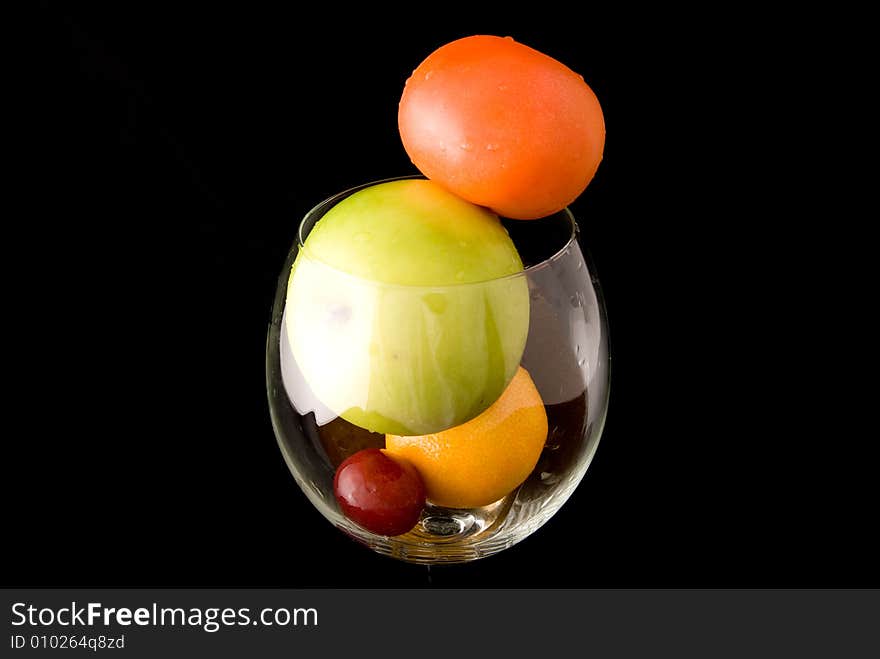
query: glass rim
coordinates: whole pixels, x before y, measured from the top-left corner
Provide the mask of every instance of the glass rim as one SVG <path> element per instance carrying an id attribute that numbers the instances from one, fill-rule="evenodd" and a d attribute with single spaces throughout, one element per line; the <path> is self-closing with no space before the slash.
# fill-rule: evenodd
<path id="1" fill-rule="evenodd" d="M 416 289 L 443 289 L 488 284 L 527 276 L 548 267 L 565 256 L 577 239 L 578 229 L 576 221 L 568 206 L 546 218 L 562 213 L 569 223 L 569 237 L 562 246 L 550 256 L 532 265 L 525 267 L 521 271 L 483 280 L 432 285 L 418 284 L 397 284 L 368 279 L 345 271 L 316 258 L 309 257 L 311 261 L 342 275 L 373 284 L 385 287 Z M 403 175 L 374 181 L 354 186 L 333 195 L 320 202 L 307 212 L 299 224 L 296 234 L 298 252 L 305 252 L 303 230 L 308 220 L 318 213 L 324 212 L 346 197 L 362 189 L 389 182 L 404 180 L 428 180 L 424 175 Z M 527 222 L 539 220 L 511 220 Z"/>

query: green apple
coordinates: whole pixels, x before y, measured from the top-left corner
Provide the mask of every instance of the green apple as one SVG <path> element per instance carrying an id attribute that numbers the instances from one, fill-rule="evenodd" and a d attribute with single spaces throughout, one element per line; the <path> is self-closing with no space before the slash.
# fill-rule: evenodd
<path id="1" fill-rule="evenodd" d="M 312 229 L 292 268 L 287 295 L 287 331 L 293 354 L 307 384 L 322 403 L 351 423 L 375 432 L 412 436 L 437 432 L 470 420 L 497 400 L 515 373 L 525 347 L 529 318 L 528 288 L 519 254 L 497 216 L 456 196 L 431 181 L 410 179 L 382 183 L 360 190 L 332 207 Z"/>

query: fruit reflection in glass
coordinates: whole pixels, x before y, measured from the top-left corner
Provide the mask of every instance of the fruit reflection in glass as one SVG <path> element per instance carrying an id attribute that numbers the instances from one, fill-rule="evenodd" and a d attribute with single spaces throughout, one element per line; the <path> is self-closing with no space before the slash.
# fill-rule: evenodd
<path id="1" fill-rule="evenodd" d="M 465 562 L 495 553 L 530 535 L 561 507 L 586 472 L 601 434 L 608 398 L 607 328 L 601 292 L 579 245 L 576 223 L 567 209 L 533 222 L 507 220 L 462 200 L 421 177 L 367 184 L 332 197 L 307 213 L 280 277 L 267 342 L 267 387 L 276 437 L 293 476 L 315 507 L 338 528 L 378 552 L 414 563 Z M 391 483 L 378 526 L 357 516 L 358 501 L 376 490 L 372 478 Z M 414 470 L 426 495 L 415 510 L 407 482 Z M 343 471 L 348 494 L 334 493 L 334 479 Z"/>

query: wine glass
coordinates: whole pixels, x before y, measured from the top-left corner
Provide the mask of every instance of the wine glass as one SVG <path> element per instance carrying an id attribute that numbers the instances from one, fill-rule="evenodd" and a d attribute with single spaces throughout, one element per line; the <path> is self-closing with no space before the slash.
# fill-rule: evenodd
<path id="1" fill-rule="evenodd" d="M 332 207 L 356 192 L 385 180 L 349 189 L 320 203 L 305 216 L 279 278 L 267 339 L 267 391 L 274 430 L 282 453 L 295 480 L 316 509 L 340 530 L 378 553 L 414 563 L 431 564 L 464 562 L 495 554 L 534 533 L 564 504 L 587 471 L 598 444 L 606 416 L 609 391 L 608 335 L 606 314 L 599 283 L 579 244 L 579 229 L 569 209 L 535 221 L 501 220 L 526 266 L 523 272 L 484 282 L 429 287 L 395 286 L 359 278 L 308 258 L 302 248 L 311 229 Z M 449 424 L 468 419 L 483 409 L 473 404 L 479 391 L 471 386 L 491 380 L 492 373 L 505 372 L 509 378 L 520 364 L 529 373 L 545 406 L 549 433 L 536 465 L 524 482 L 497 501 L 476 508 L 451 508 L 427 503 L 416 526 L 406 534 L 389 537 L 370 532 L 344 516 L 333 494 L 335 467 L 360 449 L 385 447 L 385 436 L 356 425 L 346 410 L 356 409 L 413 430 L 396 434 L 420 435 L 430 422 L 442 416 Z M 423 362 L 445 363 L 441 341 L 423 345 L 436 324 L 437 304 L 453 320 L 456 335 L 475 335 L 468 353 L 467 372 L 474 377 L 458 391 L 446 391 L 427 408 L 416 400 L 399 419 L 391 418 L 387 397 L 375 396 L 376 347 L 403 346 L 382 357 L 381 389 L 394 390 L 417 368 L 444 384 L 434 365 L 426 371 Z M 288 309 L 288 288 L 293 268 L 298 279 L 296 309 Z M 491 347 L 480 349 L 487 318 L 497 325 Z M 308 341 L 308 350 L 295 351 L 291 343 Z M 393 342 L 376 334 L 393 332 Z"/>

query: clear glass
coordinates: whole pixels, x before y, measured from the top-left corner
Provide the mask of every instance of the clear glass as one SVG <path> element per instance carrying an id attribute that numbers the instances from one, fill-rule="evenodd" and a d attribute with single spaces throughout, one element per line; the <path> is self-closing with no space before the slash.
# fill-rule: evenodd
<path id="1" fill-rule="evenodd" d="M 576 221 L 568 209 L 536 221 L 502 220 L 526 265 L 524 272 L 488 281 L 436 287 L 396 286 L 360 279 L 301 255 L 307 234 L 330 208 L 358 190 L 384 181 L 378 181 L 347 190 L 319 204 L 306 215 L 279 278 L 267 341 L 267 390 L 275 435 L 292 475 L 313 505 L 336 527 L 378 553 L 423 564 L 464 562 L 495 554 L 533 533 L 563 505 L 585 474 L 599 442 L 605 420 L 609 391 L 608 335 L 606 314 L 599 284 L 581 248 Z M 500 500 L 481 508 L 453 509 L 428 504 L 414 530 L 392 538 L 371 533 L 343 516 L 332 492 L 335 467 L 363 447 L 384 447 L 384 435 L 370 432 L 340 417 L 353 409 L 408 430 L 397 434 L 421 434 L 464 422 L 485 408 L 485 396 L 497 396 L 520 364 L 529 372 L 545 405 L 550 431 L 536 467 L 522 485 Z M 405 391 L 416 383 L 431 390 L 431 396 L 414 396 L 406 406 L 392 405 L 376 391 Z M 437 313 L 443 313 L 445 335 L 459 337 L 453 348 L 437 338 Z M 297 301 L 287 313 L 288 285 L 296 261 Z M 456 355 L 467 355 L 467 362 L 451 372 L 447 353 L 454 348 Z M 294 355 L 292 342 L 310 346 Z"/>

